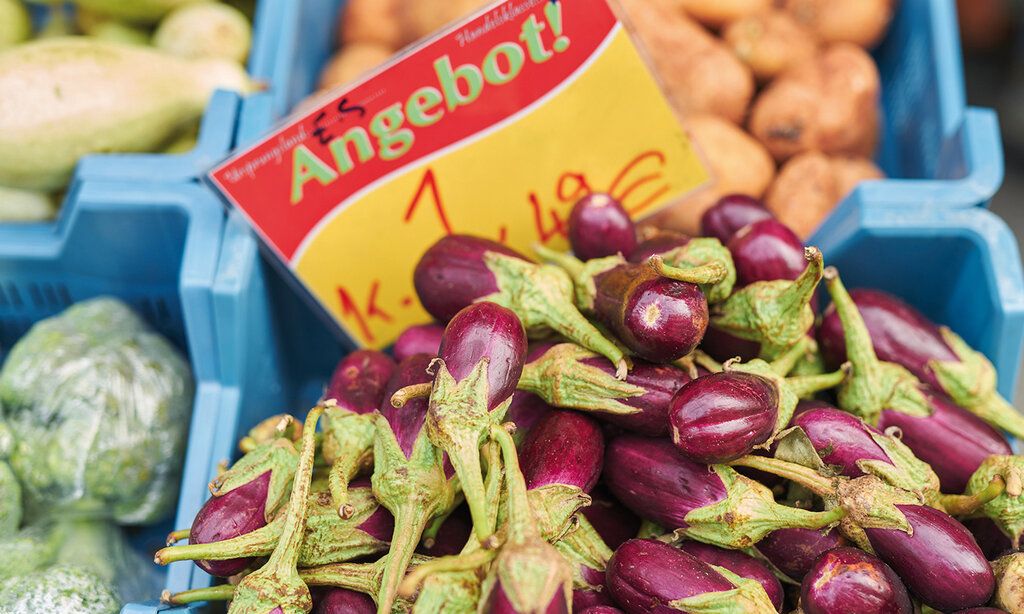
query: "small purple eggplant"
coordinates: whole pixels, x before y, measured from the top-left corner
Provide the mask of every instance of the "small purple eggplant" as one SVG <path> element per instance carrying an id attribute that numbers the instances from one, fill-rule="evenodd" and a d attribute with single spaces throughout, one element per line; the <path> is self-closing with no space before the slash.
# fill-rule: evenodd
<path id="1" fill-rule="evenodd" d="M 514 394 L 510 405 L 505 417 L 505 422 L 512 422 L 516 428 L 514 435 L 518 444 L 523 441 L 531 429 L 548 413 L 555 409 L 539 397 L 523 390 L 519 390 Z M 524 364 L 524 373 L 526 368 Z"/>
<path id="2" fill-rule="evenodd" d="M 614 607 L 614 603 L 609 596 L 602 577 L 600 584 L 602 590 L 574 589 L 572 607 L 573 614 L 580 614 L 583 612 L 589 612 L 597 608 L 613 608 L 613 612 L 622 612 Z"/>
<path id="3" fill-rule="evenodd" d="M 996 372 L 990 361 L 947 327 L 938 327 L 915 309 L 898 298 L 877 290 L 852 290 L 850 295 L 862 316 L 879 360 L 900 364 L 926 384 L 947 394 L 954 402 L 994 426 L 1019 438 L 1024 437 L 1024 417 L 1000 396 L 996 388 Z M 818 331 L 823 353 L 828 360 L 840 359 L 846 353 L 841 321 L 834 309 L 828 309 Z"/>
<path id="4" fill-rule="evenodd" d="M 993 520 L 987 517 L 963 519 L 960 521 L 972 534 L 988 560 L 994 560 L 1014 549 L 1010 539 Z"/>
<path id="5" fill-rule="evenodd" d="M 828 551 L 820 556 L 802 582 L 800 605 L 805 614 L 834 614 L 840 612 L 856 612 L 864 614 L 913 614 L 914 607 L 903 583 L 893 570 L 878 558 L 856 548 L 842 547 Z"/>
<path id="6" fill-rule="evenodd" d="M 923 461 L 930 464 L 940 479 L 943 491 L 961 492 L 970 476 L 987 456 L 993 454 L 1010 454 L 1008 446 L 1003 438 L 986 424 L 922 383 L 902 366 L 878 360 L 863 319 L 835 270 L 831 268 L 825 273 L 827 287 L 833 301 L 833 307 L 842 324 L 848 357 L 853 367 L 852 374 L 838 390 L 839 406 L 884 430 L 897 426 L 902 432 L 902 441 Z"/>
<path id="7" fill-rule="evenodd" d="M 417 552 L 421 554 L 433 557 L 452 556 L 460 553 L 471 536 L 473 528 L 471 517 L 467 506 L 460 506 L 451 514 L 445 518 L 435 536 L 424 540 Z"/>
<path id="8" fill-rule="evenodd" d="M 631 254 L 626 255 L 629 262 L 637 264 L 641 264 L 646 262 L 651 258 L 655 256 L 659 256 L 685 246 L 690 242 L 692 238 L 686 235 L 670 231 L 658 231 L 655 235 L 639 243 Z"/>
<path id="9" fill-rule="evenodd" d="M 618 380 L 610 366 L 594 354 L 572 344 L 560 344 L 551 347 L 525 365 L 519 388 L 535 393 L 554 406 L 596 412 L 594 416 L 631 431 L 651 435 L 662 435 L 668 431 L 668 406 L 676 391 L 691 379 L 687 372 L 673 366 L 653 364 L 637 358 L 625 381 Z"/>
<path id="10" fill-rule="evenodd" d="M 715 304 L 723 301 L 732 293 L 736 280 L 735 269 L 730 251 L 715 238 L 692 238 L 672 233 L 657 236 L 644 242 L 629 257 L 630 263 L 643 264 L 656 257 L 668 267 L 681 270 L 694 269 L 713 264 L 721 265 L 726 272 L 725 276 L 713 283 L 702 284 L 701 288 L 710 304 Z"/>
<path id="11" fill-rule="evenodd" d="M 826 527 L 842 517 L 842 509 L 825 512 L 812 512 L 777 504 L 770 490 L 758 483 L 742 476 L 729 467 L 718 465 L 708 466 L 686 459 L 670 441 L 622 434 L 607 445 L 604 481 L 616 498 L 638 515 L 688 538 L 726 548 L 739 549 L 750 547 L 772 531 L 783 528 L 796 527 L 815 529 Z"/>
<path id="12" fill-rule="evenodd" d="M 994 592 L 995 581 L 992 569 L 969 531 L 945 513 L 930 507 L 918 505 L 895 505 L 896 509 L 905 517 L 910 532 L 897 528 L 862 528 L 874 552 L 900 575 L 909 590 L 927 605 L 941 611 L 954 611 L 986 604 Z"/>
<path id="13" fill-rule="evenodd" d="M 825 552 L 846 545 L 846 540 L 834 529 L 824 530 L 796 528 L 775 530 L 759 542 L 756 547 L 759 552 L 778 569 L 792 580 L 800 582 L 811 569 L 819 555 Z"/>
<path id="14" fill-rule="evenodd" d="M 610 605 L 595 605 L 579 611 L 580 614 L 624 614 L 622 610 Z"/>
<path id="15" fill-rule="evenodd" d="M 373 600 L 367 595 L 358 592 L 340 588 L 329 588 L 318 597 L 314 598 L 315 605 L 312 614 L 375 614 L 377 607 Z"/>
<path id="16" fill-rule="evenodd" d="M 772 612 L 775 608 L 759 582 L 743 578 L 724 568 L 710 565 L 691 555 L 660 541 L 635 539 L 624 543 L 615 553 L 609 563 L 607 573 L 607 586 L 617 604 L 628 614 L 667 614 L 692 611 L 724 611 L 728 605 L 735 611 L 754 612 Z"/>
<path id="17" fill-rule="evenodd" d="M 568 231 L 570 244 L 575 255 L 582 260 L 588 260 L 620 254 L 627 257 L 636 246 L 637 240 L 635 227 L 629 215 L 619 201 L 605 193 L 592 193 L 576 203 L 571 212 L 568 222 Z"/>
<path id="18" fill-rule="evenodd" d="M 443 326 L 431 323 L 427 324 L 411 326 L 403 331 L 396 341 L 392 350 L 395 360 L 400 362 L 412 355 L 421 354 L 437 355 L 444 330 Z"/>
<path id="19" fill-rule="evenodd" d="M 701 235 L 716 238 L 723 244 L 728 244 L 738 231 L 750 225 L 761 221 L 775 219 L 773 215 L 760 200 L 741 194 L 731 194 L 723 197 L 703 214 L 701 221 Z M 798 264 L 802 269 L 802 261 Z"/>
<path id="20" fill-rule="evenodd" d="M 269 471 L 252 481 L 221 496 L 210 498 L 203 506 L 194 518 L 189 537 L 189 545 L 205 545 L 230 539 L 249 534 L 267 525 L 266 512 L 267 495 L 271 475 Z M 198 559 L 195 564 L 211 576 L 226 578 L 239 573 L 244 570 L 254 561 L 254 557 L 243 557 L 234 559 L 220 560 Z M 159 564 L 166 564 L 172 561 L 157 558 Z"/>
<path id="21" fill-rule="evenodd" d="M 979 607 L 977 608 L 971 608 L 957 611 L 952 614 L 1008 614 L 1006 611 L 998 608 L 986 607 Z"/>
<path id="22" fill-rule="evenodd" d="M 324 432 L 322 451 L 324 458 L 331 466 L 329 484 L 334 504 L 343 517 L 352 513 L 351 507 L 348 503 L 348 484 L 359 472 L 372 469 L 372 452 L 375 429 L 375 414 L 384 401 L 385 388 L 396 367 L 395 363 L 388 355 L 372 350 L 359 350 L 347 356 L 338 363 L 322 399 L 334 401 L 335 405 L 327 404 L 323 418 Z"/>
<path id="23" fill-rule="evenodd" d="M 484 239 L 462 235 L 453 235 L 442 238 L 423 255 L 414 272 L 414 284 L 424 308 L 439 321 L 448 322 L 462 309 L 482 299 L 501 303 L 516 313 L 528 330 L 549 329 L 609 359 L 625 375 L 625 360 L 622 351 L 582 316 L 573 304 L 573 284 L 565 271 L 556 266 L 535 264 L 506 246 Z"/>
<path id="24" fill-rule="evenodd" d="M 782 611 L 784 595 L 782 585 L 769 568 L 762 562 L 757 559 L 742 552 L 724 549 L 698 542 L 686 541 L 677 545 L 679 549 L 710 565 L 724 568 L 741 577 L 759 582 L 777 611 Z"/>
<path id="25" fill-rule="evenodd" d="M 992 563 L 997 585 L 992 604 L 1009 612 L 1024 612 L 1024 552 L 1014 552 L 1000 558 Z"/>
<path id="26" fill-rule="evenodd" d="M 806 268 L 803 243 L 795 233 L 776 219 L 767 219 L 755 222 L 736 232 L 727 245 L 733 257 L 737 272 L 737 280 L 740 288 L 756 282 L 780 280 L 795 281 Z"/>
<path id="27" fill-rule="evenodd" d="M 624 542 L 637 536 L 641 525 L 641 520 L 612 496 L 603 486 L 599 485 L 591 493 L 592 503 L 580 510 L 609 548 L 614 551 Z"/>

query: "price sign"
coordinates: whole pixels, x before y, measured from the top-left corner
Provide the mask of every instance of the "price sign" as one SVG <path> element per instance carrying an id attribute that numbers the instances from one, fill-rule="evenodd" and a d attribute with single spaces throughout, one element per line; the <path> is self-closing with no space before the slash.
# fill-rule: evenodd
<path id="1" fill-rule="evenodd" d="M 233 156 L 210 173 L 211 182 L 246 216 L 263 240 L 347 335 L 359 345 L 375 348 L 387 347 L 406 326 L 430 320 L 415 296 L 411 274 L 421 254 L 444 234 L 469 233 L 503 242 L 526 253 L 537 243 L 562 248 L 566 243 L 566 220 L 573 204 L 591 191 L 607 192 L 620 200 L 635 217 L 645 216 L 679 199 L 706 181 L 708 176 L 649 69 L 607 0 L 505 0 L 488 8 L 392 61 L 371 75 L 325 99 L 322 106 L 292 119 L 254 146 Z"/>

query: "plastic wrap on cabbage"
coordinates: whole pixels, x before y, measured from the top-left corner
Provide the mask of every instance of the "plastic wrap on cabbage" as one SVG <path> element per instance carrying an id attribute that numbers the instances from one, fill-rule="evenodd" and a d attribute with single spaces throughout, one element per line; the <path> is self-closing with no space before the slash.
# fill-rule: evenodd
<path id="1" fill-rule="evenodd" d="M 121 602 L 109 583 L 90 571 L 71 565 L 58 565 L 31 574 L 0 580 L 0 610 L 6 614 L 37 614 L 48 612 L 67 614 L 117 614 L 121 608 Z"/>
<path id="2" fill-rule="evenodd" d="M 50 526 L 37 525 L 25 528 L 15 533 L 0 537 L 0 552 L 3 558 L 0 567 L 0 582 L 12 577 L 25 575 L 45 568 L 53 564 L 56 560 L 61 538 Z"/>
<path id="3" fill-rule="evenodd" d="M 75 305 L 60 315 L 37 323 L 12 349 L 0 374 L 0 406 L 15 440 L 9 462 L 21 483 L 28 509 L 108 515 L 125 524 L 153 522 L 165 516 L 173 507 L 189 420 L 194 384 L 187 364 L 169 342 L 151 330 L 125 305 L 113 299 L 96 299 Z"/>

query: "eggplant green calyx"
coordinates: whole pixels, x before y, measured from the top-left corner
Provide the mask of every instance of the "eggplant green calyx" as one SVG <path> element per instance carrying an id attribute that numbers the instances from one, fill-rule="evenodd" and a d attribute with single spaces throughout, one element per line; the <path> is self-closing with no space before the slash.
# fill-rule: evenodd
<path id="1" fill-rule="evenodd" d="M 376 427 L 374 414 L 359 414 L 336 406 L 325 409 L 322 452 L 326 461 L 331 464 L 328 481 L 334 507 L 342 518 L 347 518 L 355 512 L 348 500 L 349 496 L 348 484 L 363 469 L 369 469 L 372 465 L 372 453 Z"/>
<path id="2" fill-rule="evenodd" d="M 574 517 L 575 525 L 563 538 L 553 543 L 556 549 L 570 564 L 573 572 L 573 585 L 575 589 L 593 590 L 600 591 L 603 585 L 593 585 L 583 574 L 583 567 L 603 574 L 613 553 L 583 514 L 579 514 Z"/>
<path id="3" fill-rule="evenodd" d="M 868 475 L 858 478 L 838 481 L 836 499 L 840 508 L 846 511 L 846 515 L 840 525 L 840 532 L 847 538 L 866 551 L 874 553 L 863 529 L 890 529 L 903 531 L 909 535 L 913 535 L 913 529 L 903 512 L 899 510 L 898 505 L 924 505 L 925 503 L 919 496 L 887 484 L 877 476 Z"/>
<path id="4" fill-rule="evenodd" d="M 716 473 L 725 487 L 727 495 L 723 500 L 708 506 L 690 511 L 684 519 L 688 526 L 677 530 L 676 537 L 683 537 L 729 549 L 741 549 L 751 547 L 772 531 L 784 528 L 798 528 L 819 529 L 835 524 L 844 516 L 843 509 L 836 508 L 825 512 L 814 512 L 782 505 L 775 501 L 773 493 L 763 485 L 739 474 L 729 466 L 713 465 L 709 468 Z"/>
<path id="5" fill-rule="evenodd" d="M 341 563 L 300 570 L 300 576 L 308 586 L 321 586 L 342 588 L 366 594 L 380 604 L 379 595 L 390 557 L 387 555 L 372 563 Z M 397 599 L 387 610 L 377 610 L 390 614 L 393 609 L 402 612 L 408 611 L 409 604 Z M 419 555 L 414 555 L 409 562 L 413 569 L 428 563 L 433 559 Z"/>
<path id="6" fill-rule="evenodd" d="M 767 614 L 776 611 L 775 607 L 760 582 L 742 577 L 722 567 L 711 565 L 713 569 L 728 580 L 735 588 L 731 590 L 706 593 L 670 602 L 671 607 L 690 614 Z"/>
<path id="7" fill-rule="evenodd" d="M 956 404 L 961 406 L 996 428 L 1004 430 L 1017 438 L 1024 438 L 1024 416 L 999 394 L 996 387 L 997 375 L 994 366 L 984 355 L 970 347 L 963 339 L 947 327 L 942 327 L 940 331 L 946 343 L 958 357 L 958 361 L 945 361 L 931 360 L 928 365 L 943 390 Z"/>
<path id="8" fill-rule="evenodd" d="M 891 486 L 914 493 L 930 504 L 937 504 L 940 491 L 940 480 L 930 465 L 919 459 L 900 439 L 889 432 L 882 434 L 871 429 L 870 434 L 872 438 L 890 460 L 891 464 L 876 460 L 860 459 L 856 464 L 864 473 L 876 476 Z"/>
<path id="9" fill-rule="evenodd" d="M 299 460 L 280 538 L 267 563 L 260 569 L 242 579 L 237 588 L 229 610 L 230 614 L 265 614 L 277 608 L 284 614 L 307 614 L 312 608 L 312 599 L 307 586 L 299 576 L 297 566 L 306 529 L 307 506 L 316 447 L 316 425 L 325 407 L 320 404 L 309 412 L 304 425 Z"/>
<path id="10" fill-rule="evenodd" d="M 568 343 L 554 346 L 537 359 L 524 365 L 518 388 L 535 394 L 551 405 L 557 407 L 625 415 L 639 413 L 639 409 L 621 402 L 621 400 L 645 395 L 646 389 L 620 380 L 597 367 L 585 364 L 584 360 L 595 357 L 595 354 L 577 345 Z"/>
<path id="11" fill-rule="evenodd" d="M 543 261 L 561 268 L 570 276 L 574 287 L 574 298 L 576 306 L 584 312 L 593 312 L 596 293 L 595 277 L 627 262 L 621 255 L 612 256 L 590 260 L 585 262 L 568 253 L 556 251 L 541 245 L 535 245 L 534 250 Z"/>
<path id="12" fill-rule="evenodd" d="M 627 371 L 625 356 L 619 347 L 609 340 L 580 313 L 574 302 L 574 284 L 568 273 L 560 267 L 552 265 L 540 265 L 494 252 L 487 252 L 484 256 L 485 263 L 494 276 L 499 289 L 496 293 L 479 299 L 497 304 L 512 310 L 519 318 L 529 334 L 535 334 L 551 330 L 609 359 L 615 367 L 618 378 L 624 379 Z"/>
<path id="13" fill-rule="evenodd" d="M 772 360 L 798 342 L 814 324 L 814 314 L 810 306 L 814 293 L 822 277 L 823 263 L 822 256 L 818 248 L 810 247 L 804 251 L 808 264 L 803 273 L 794 281 L 782 280 L 755 282 L 733 293 L 730 297 L 715 308 L 711 318 L 711 325 L 735 337 L 761 344 L 760 358 Z"/>
<path id="14" fill-rule="evenodd" d="M 699 269 L 708 265 L 717 265 L 725 274 L 718 280 L 709 279 L 698 283 L 710 304 L 717 304 L 727 299 L 732 293 L 736 283 L 736 271 L 732 256 L 728 249 L 716 238 L 693 238 L 685 245 L 671 250 L 659 256 L 667 268 L 665 273 L 656 268 L 662 276 L 673 277 L 666 272 L 672 269 L 678 270 Z M 687 278 L 680 281 L 689 281 Z"/>
<path id="15" fill-rule="evenodd" d="M 973 515 L 988 503 L 1006 493 L 1006 482 L 1002 477 L 997 475 L 990 481 L 988 486 L 974 494 L 956 495 L 940 495 L 940 502 L 944 511 L 951 515 L 961 517 Z"/>
<path id="16" fill-rule="evenodd" d="M 289 414 L 280 414 L 263 420 L 249 431 L 246 436 L 239 441 L 239 448 L 245 455 L 259 446 L 273 441 L 282 438 L 297 442 L 301 439 L 302 429 L 302 424 Z"/>
<path id="17" fill-rule="evenodd" d="M 253 481 L 266 473 L 271 472 L 265 509 L 266 518 L 269 520 L 279 508 L 288 495 L 299 464 L 299 453 L 291 439 L 283 437 L 258 446 L 239 460 L 227 471 L 215 478 L 209 485 L 209 490 L 212 496 L 219 497 Z"/>
<path id="18" fill-rule="evenodd" d="M 877 424 L 882 411 L 888 409 L 919 417 L 929 417 L 932 411 L 928 401 L 920 390 L 920 382 L 906 369 L 899 365 L 880 361 L 877 357 L 867 327 L 852 298 L 843 284 L 836 269 L 829 267 L 824 273 L 827 288 L 842 324 L 846 345 L 847 357 L 852 366 L 852 372 L 840 388 L 838 394 L 839 406 L 873 425 Z"/>
<path id="19" fill-rule="evenodd" d="M 553 483 L 538 487 L 531 490 L 527 493 L 530 506 L 534 513 L 539 532 L 547 541 L 554 543 L 566 537 L 566 535 L 575 532 L 577 520 L 576 513 L 583 508 L 589 506 L 593 500 L 577 486 Z"/>
<path id="20" fill-rule="evenodd" d="M 1001 478 L 1005 483 L 1004 491 L 980 507 L 981 513 L 993 520 L 1010 538 L 1014 548 L 1019 546 L 1024 527 L 1024 457 L 992 455 L 983 462 L 968 481 L 965 495 L 977 495 L 987 492 L 996 478 Z"/>

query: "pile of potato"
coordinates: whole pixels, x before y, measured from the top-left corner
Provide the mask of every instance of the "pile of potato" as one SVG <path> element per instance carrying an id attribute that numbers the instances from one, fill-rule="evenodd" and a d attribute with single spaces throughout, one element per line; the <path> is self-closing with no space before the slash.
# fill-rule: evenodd
<path id="1" fill-rule="evenodd" d="M 868 51 L 883 39 L 895 8 L 893 0 L 618 0 L 629 26 L 642 43 L 670 99 L 681 116 L 715 178 L 714 184 L 657 216 L 651 223 L 695 235 L 702 213 L 725 194 L 740 193 L 763 199 L 777 217 L 806 238 L 860 180 L 885 177 L 872 160 L 878 137 L 880 78 Z M 480 0 L 350 0 L 339 21 L 339 49 L 321 75 L 320 91 L 344 84 L 390 58 L 397 50 L 489 2 Z"/>

